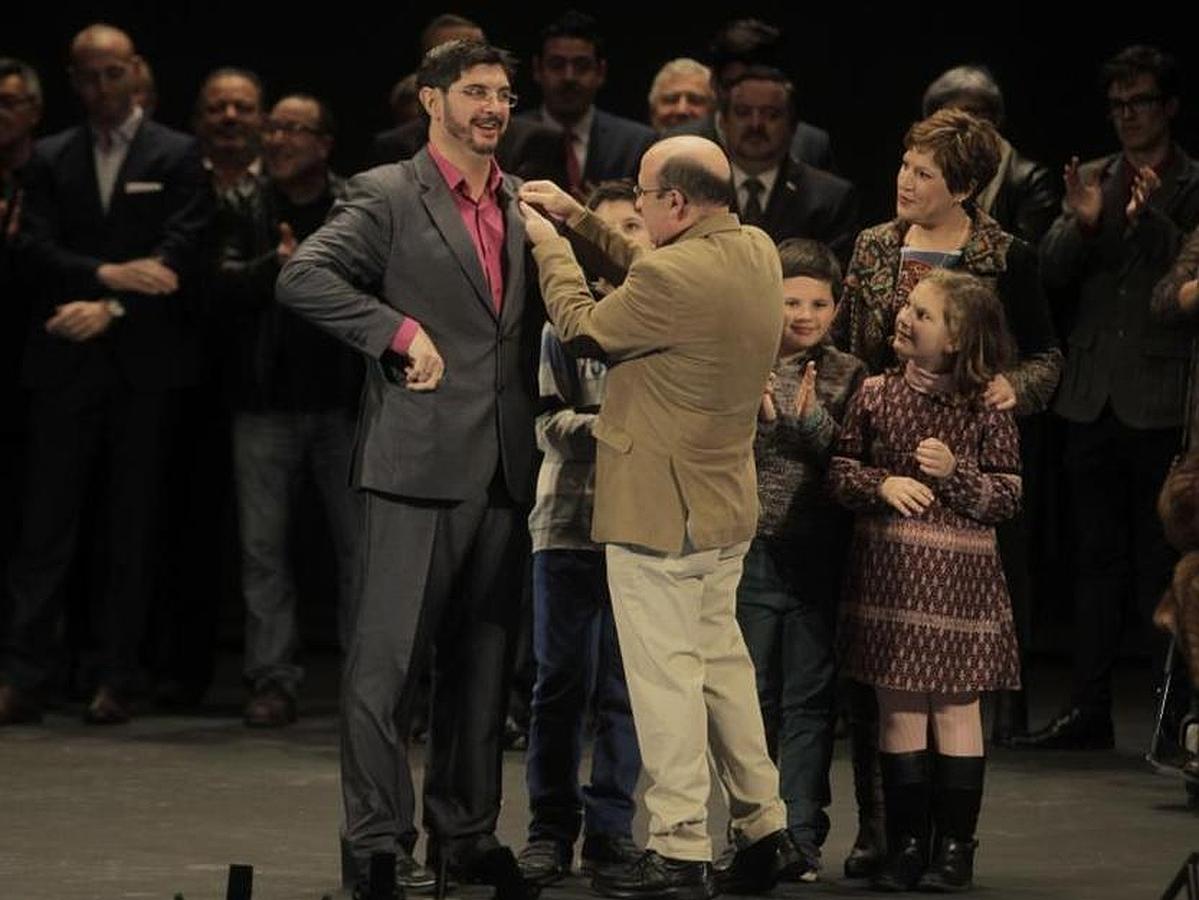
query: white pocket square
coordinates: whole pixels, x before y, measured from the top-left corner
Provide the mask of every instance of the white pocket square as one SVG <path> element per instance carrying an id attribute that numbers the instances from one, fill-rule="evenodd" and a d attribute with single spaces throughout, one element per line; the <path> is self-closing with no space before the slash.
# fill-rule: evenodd
<path id="1" fill-rule="evenodd" d="M 164 186 L 162 182 L 152 181 L 131 181 L 126 183 L 124 191 L 128 194 L 135 194 L 161 192 Z"/>

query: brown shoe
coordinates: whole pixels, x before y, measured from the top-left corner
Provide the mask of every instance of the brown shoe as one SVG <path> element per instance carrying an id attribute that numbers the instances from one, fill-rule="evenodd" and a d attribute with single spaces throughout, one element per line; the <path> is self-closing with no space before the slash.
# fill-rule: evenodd
<path id="1" fill-rule="evenodd" d="M 28 694 L 9 684 L 0 684 L 0 726 L 41 722 L 42 712 L 41 708 Z"/>
<path id="2" fill-rule="evenodd" d="M 295 699 L 275 682 L 268 682 L 261 687 L 256 689 L 244 709 L 244 721 L 247 726 L 267 728 L 281 727 L 294 723 L 297 717 Z"/>
<path id="3" fill-rule="evenodd" d="M 108 686 L 102 685 L 97 690 L 91 702 L 84 713 L 84 720 L 87 724 L 100 725 L 111 725 L 127 723 L 131 717 L 130 707 L 125 699 L 114 689 Z"/>

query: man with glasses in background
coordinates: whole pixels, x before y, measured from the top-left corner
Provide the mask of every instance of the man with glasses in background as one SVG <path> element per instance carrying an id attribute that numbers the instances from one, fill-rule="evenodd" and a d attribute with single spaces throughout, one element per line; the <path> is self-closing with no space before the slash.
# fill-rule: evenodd
<path id="1" fill-rule="evenodd" d="M 280 270 L 301 242 L 322 225 L 333 202 L 344 196 L 344 181 L 328 169 L 333 142 L 333 119 L 324 102 L 303 94 L 286 96 L 277 102 L 260 128 L 266 175 L 254 180 L 252 189 L 229 194 L 222 208 L 222 241 L 213 293 L 230 323 L 229 392 L 233 407 L 233 454 L 246 615 L 244 676 L 252 691 L 243 714 L 247 726 L 278 727 L 295 721 L 297 690 L 304 672 L 295 659 L 299 637 L 296 596 L 288 538 L 294 529 L 296 490 L 305 474 L 311 479 L 324 505 L 337 563 L 339 636 L 345 644 L 358 591 L 361 516 L 358 497 L 348 485 L 356 406 L 363 364 L 348 348 L 275 302 L 274 287 Z"/>
<path id="2" fill-rule="evenodd" d="M 432 656 L 434 704 L 424 778 L 424 821 L 429 833 L 428 863 L 459 879 L 495 884 L 500 900 L 524 897 L 527 889 L 513 856 L 495 837 L 501 794 L 500 740 L 528 538 L 525 517 L 533 492 L 537 353 L 542 311 L 526 275 L 525 234 L 515 201 L 516 181 L 501 172 L 493 157 L 516 100 L 510 89 L 512 62 L 505 52 L 479 42 L 457 40 L 427 52 L 416 79 L 423 113 L 429 122 L 429 143 L 410 160 L 369 170 L 349 182 L 346 200 L 335 205 L 328 221 L 293 254 L 277 282 L 279 301 L 364 354 L 368 362 L 354 455 L 353 484 L 366 495 L 365 579 L 343 678 L 341 763 L 346 835 L 357 873 L 356 896 L 367 896 L 371 854 L 394 851 L 398 866 L 409 866 L 416 835 L 406 737 L 418 677 Z"/>
<path id="3" fill-rule="evenodd" d="M 1172 139 L 1172 122 L 1179 109 L 1177 67 L 1172 57 L 1151 46 L 1131 46 L 1118 53 L 1102 68 L 1107 106 L 1122 151 L 1080 166 L 1076 157 L 1065 168 L 1065 207 L 1041 243 L 1042 275 L 1048 290 L 1072 292 L 1076 298 L 1069 327 L 1069 349 L 1053 410 L 1066 421 L 1065 472 L 1068 479 L 1075 551 L 1074 677 L 1068 704 L 1040 731 L 1012 738 L 1012 747 L 1052 749 L 1100 749 L 1113 747 L 1111 675 L 1125 632 L 1148 632 L 1152 612 L 1169 578 L 1175 555 L 1167 544 L 1155 510 L 1156 495 L 1180 444 L 1192 333 L 1152 318 L 1149 305 L 1153 288 L 1172 263 L 1186 234 L 1199 222 L 1199 167 Z"/>

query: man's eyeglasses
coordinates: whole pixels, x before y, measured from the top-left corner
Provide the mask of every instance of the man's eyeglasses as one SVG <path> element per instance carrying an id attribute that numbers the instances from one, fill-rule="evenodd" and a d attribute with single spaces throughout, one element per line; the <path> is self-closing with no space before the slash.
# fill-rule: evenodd
<path id="1" fill-rule="evenodd" d="M 640 199 L 647 194 L 655 196 L 660 196 L 665 193 L 678 190 L 677 188 L 669 187 L 644 187 L 639 184 L 633 184 L 633 191 L 635 199 Z"/>
<path id="2" fill-rule="evenodd" d="M 278 133 L 288 137 L 304 134 L 320 135 L 325 133 L 317 127 L 295 122 L 267 122 L 261 127 L 260 132 L 263 137 L 271 137 Z"/>
<path id="3" fill-rule="evenodd" d="M 481 104 L 493 100 L 499 104 L 514 108 L 517 104 L 518 96 L 506 89 L 500 89 L 494 90 L 481 85 L 467 85 L 463 87 L 452 89 L 466 97 L 473 102 Z"/>
<path id="4" fill-rule="evenodd" d="M 1144 112 L 1162 102 L 1163 98 L 1161 94 L 1142 93 L 1125 98 L 1113 97 L 1108 97 L 1108 107 L 1110 115 L 1117 117 L 1128 114 Z"/>

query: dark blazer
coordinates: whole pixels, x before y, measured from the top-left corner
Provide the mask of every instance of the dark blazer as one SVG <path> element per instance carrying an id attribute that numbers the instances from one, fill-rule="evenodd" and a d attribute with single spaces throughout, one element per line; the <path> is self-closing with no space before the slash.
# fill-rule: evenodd
<path id="1" fill-rule="evenodd" d="M 424 148 L 413 159 L 367 171 L 349 181 L 346 200 L 336 203 L 325 226 L 304 242 L 279 274 L 277 300 L 366 355 L 368 364 L 358 428 L 353 479 L 356 486 L 403 497 L 458 501 L 483 495 L 500 465 L 509 491 L 518 502 L 531 502 L 534 470 L 537 351 L 543 311 L 529 278 L 524 225 L 514 198 L 520 180 L 505 175 L 500 194 L 506 225 L 504 299 L 498 318 L 476 251 L 445 180 Z M 407 315 L 421 324 L 445 360 L 445 376 L 436 391 L 421 393 L 406 389 L 403 373 L 388 346 Z"/>
<path id="2" fill-rule="evenodd" d="M 1199 223 L 1199 165 L 1175 145 L 1160 187 L 1150 198 L 1148 207 L 1131 228 L 1126 217 L 1127 175 L 1122 154 L 1088 162 L 1083 168 L 1084 177 L 1099 174 L 1104 200 L 1098 231 L 1085 234 L 1070 211 L 1062 211 L 1041 245 L 1041 269 L 1046 285 L 1056 296 L 1068 291 L 1078 297 L 1069 327 L 1065 369 L 1054 407 L 1056 412 L 1072 422 L 1094 422 L 1109 402 L 1116 417 L 1128 427 L 1143 429 L 1175 427 L 1183 423 L 1191 337 L 1190 330 L 1156 319 L 1150 310 L 1153 287 L 1169 271 L 1187 232 Z"/>
<path id="3" fill-rule="evenodd" d="M 655 132 L 645 124 L 615 115 L 596 108 L 593 116 L 588 145 L 587 160 L 582 175 L 585 183 L 594 186 L 603 181 L 624 178 L 636 178 L 642 155 L 657 139 Z M 541 109 L 528 111 L 524 118 L 532 121 L 543 122 Z M 558 137 L 559 156 L 564 159 L 564 147 Z"/>
<path id="4" fill-rule="evenodd" d="M 792 157 L 827 172 L 836 173 L 837 169 L 831 146 L 831 139 L 825 130 L 801 120 L 796 122 L 789 154 Z M 675 127 L 668 131 L 668 135 L 688 134 L 701 136 L 718 143 L 722 143 L 717 130 L 714 116 L 708 116 Z"/>
<path id="5" fill-rule="evenodd" d="M 795 159 L 787 159 L 783 163 L 766 204 L 762 222 L 758 224 L 778 243 L 788 238 L 800 237 L 818 240 L 828 245 L 838 257 L 844 269 L 849 260 L 858 228 L 858 199 L 854 186 L 847 180 Z"/>
<path id="6" fill-rule="evenodd" d="M 513 117 L 497 145 L 496 158 L 501 169 L 524 180 L 548 179 L 563 185 L 567 178 L 562 138 L 557 130 L 530 119 Z M 383 165 L 412 158 L 428 141 L 428 123 L 422 118 L 413 121 L 379 133 L 373 137 L 371 151 L 372 165 Z"/>
<path id="7" fill-rule="evenodd" d="M 45 388 L 67 383 L 90 353 L 105 353 L 130 385 L 140 389 L 177 387 L 192 382 L 197 376 L 197 351 L 193 340 L 194 302 L 203 280 L 208 253 L 207 241 L 214 200 L 194 138 L 144 118 L 133 138 L 115 184 L 108 213 L 103 212 L 95 172 L 92 135 L 88 125 L 80 125 L 39 141 L 29 167 L 23 222 L 29 264 L 40 280 L 25 354 L 24 383 L 33 388 Z M 128 313 L 98 338 L 80 344 L 47 334 L 42 326 L 61 302 L 113 296 L 95 275 L 100 264 L 156 256 L 180 277 L 180 292 L 166 297 L 125 294 L 118 296 Z"/>

